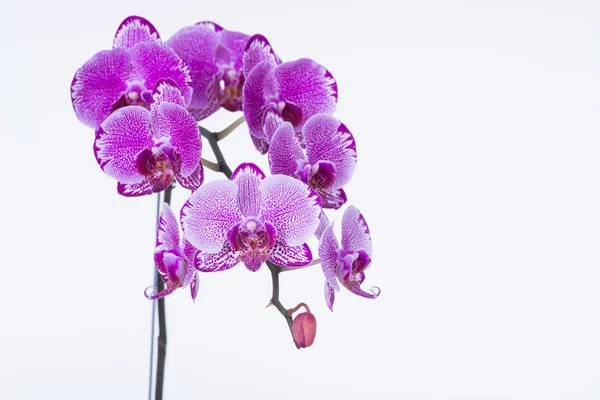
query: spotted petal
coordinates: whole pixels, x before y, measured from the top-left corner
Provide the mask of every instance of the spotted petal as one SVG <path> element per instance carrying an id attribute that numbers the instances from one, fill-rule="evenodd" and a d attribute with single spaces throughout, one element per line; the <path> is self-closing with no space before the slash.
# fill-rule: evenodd
<path id="1" fill-rule="evenodd" d="M 237 203 L 240 211 L 243 216 L 258 216 L 260 211 L 261 195 L 259 188 L 260 183 L 265 177 L 264 173 L 254 164 L 250 163 L 244 163 L 239 165 L 232 175 L 231 179 L 237 186 Z"/>
<path id="2" fill-rule="evenodd" d="M 298 167 L 306 161 L 303 151 L 296 137 L 296 133 L 291 123 L 287 122 L 277 128 L 270 143 L 269 160 L 270 169 L 272 174 L 281 174 L 293 177 L 297 177 Z"/>
<path id="3" fill-rule="evenodd" d="M 198 270 L 204 272 L 215 272 L 224 271 L 232 268 L 240 262 L 238 257 L 240 253 L 239 251 L 235 251 L 228 242 L 224 242 L 222 249 L 218 253 L 212 254 L 199 252 L 196 256 L 195 266 Z"/>
<path id="4" fill-rule="evenodd" d="M 160 79 L 155 85 L 152 102 L 153 108 L 155 108 L 163 102 L 168 102 L 176 104 L 182 107 L 186 107 L 185 101 L 178 86 L 176 84 L 172 79 Z"/>
<path id="5" fill-rule="evenodd" d="M 243 107 L 245 119 L 248 125 L 249 130 L 252 136 L 259 138 L 265 137 L 263 126 L 263 116 L 265 108 L 265 86 L 273 87 L 272 65 L 267 61 L 262 61 L 254 67 L 247 77 L 243 89 Z"/>
<path id="6" fill-rule="evenodd" d="M 153 186 L 149 179 L 144 179 L 142 182 L 129 184 L 119 182 L 117 186 L 117 191 L 120 195 L 128 197 L 135 197 L 152 194 L 153 192 Z"/>
<path id="7" fill-rule="evenodd" d="M 228 232 L 241 218 L 237 205 L 237 185 L 233 182 L 225 180 L 215 180 L 202 186 L 192 194 L 183 207 L 181 214 L 181 220 L 185 238 L 200 251 L 208 253 L 218 253 L 223 247 Z"/>
<path id="8" fill-rule="evenodd" d="M 361 250 L 365 251 L 370 258 L 372 258 L 372 243 L 369 228 L 366 221 L 357 208 L 353 206 L 349 206 L 345 211 L 342 218 L 342 237 L 341 241 L 343 249 L 350 251 L 357 251 Z"/>
<path id="9" fill-rule="evenodd" d="M 263 137 L 264 138 L 258 138 L 252 135 L 250 135 L 252 141 L 254 146 L 260 153 L 264 155 L 265 154 L 269 151 L 269 143 L 267 139 Z"/>
<path id="10" fill-rule="evenodd" d="M 176 104 L 168 102 L 162 102 L 157 109 L 156 118 L 153 120 L 155 136 L 160 137 L 166 136 L 170 138 L 170 143 L 179 155 L 181 163 L 179 174 L 183 176 L 187 176 L 197 170 L 200 161 L 201 147 L 201 143 L 198 126 L 196 122 L 188 112 L 182 107 Z"/>
<path id="11" fill-rule="evenodd" d="M 301 129 L 305 122 L 311 117 L 319 113 L 331 114 L 335 111 L 337 103 L 337 85 L 335 80 L 331 74 L 323 66 L 312 60 L 307 58 L 284 63 L 272 70 L 277 84 L 277 91 L 280 100 L 291 103 L 300 109 L 302 113 L 302 118 L 299 124 L 295 124 L 296 129 Z"/>
<path id="12" fill-rule="evenodd" d="M 96 138 L 94 147 L 98 163 L 105 173 L 123 183 L 140 183 L 145 177 L 136 170 L 136 159 L 138 153 L 144 149 L 151 149 L 153 142 L 150 127 L 150 114 L 145 108 L 134 106 L 129 106 L 117 110 L 106 119 L 96 133 Z"/>
<path id="13" fill-rule="evenodd" d="M 187 176 L 183 176 L 176 172 L 176 177 L 177 181 L 181 184 L 181 186 L 192 191 L 196 190 L 202 185 L 204 177 L 202 165 L 200 161 L 195 171 L 191 174 Z"/>
<path id="14" fill-rule="evenodd" d="M 380 295 L 381 291 L 380 287 L 374 286 L 367 292 L 361 289 L 359 282 L 353 281 L 348 281 L 343 283 L 346 288 L 353 293 L 359 296 L 367 298 L 374 299 Z"/>
<path id="15" fill-rule="evenodd" d="M 287 267 L 300 267 L 310 264 L 313 258 L 310 249 L 306 243 L 298 246 L 288 246 L 279 240 L 271 250 L 269 257 L 270 261 L 277 265 Z"/>
<path id="16" fill-rule="evenodd" d="M 161 43 L 160 37 L 154 26 L 147 20 L 141 17 L 135 16 L 128 16 L 121 24 L 117 30 L 113 42 L 113 48 L 122 47 L 129 48 L 140 42 L 148 42 Z"/>
<path id="17" fill-rule="evenodd" d="M 339 291 L 339 285 L 337 281 L 337 261 L 340 248 L 334 233 L 333 230 L 334 223 L 331 223 L 323 232 L 322 236 L 321 236 L 318 250 L 320 261 L 326 280 L 332 288 Z"/>
<path id="18" fill-rule="evenodd" d="M 307 185 L 293 178 L 283 175 L 273 175 L 266 178 L 261 182 L 260 189 L 263 201 L 261 210 L 263 218 L 275 226 L 278 237 L 289 246 L 297 246 L 303 244 L 313 235 L 319 224 L 319 215 L 321 211 L 321 202 L 319 196 Z"/>
<path id="19" fill-rule="evenodd" d="M 243 55 L 243 72 L 244 76 L 248 77 L 253 68 L 259 63 L 263 61 L 267 61 L 274 67 L 278 64 L 277 59 L 271 45 L 263 35 L 257 34 L 248 39 Z"/>
<path id="20" fill-rule="evenodd" d="M 242 71 L 244 51 L 250 37 L 244 33 L 226 30 L 219 31 L 219 44 L 227 52 L 227 57 L 224 61 L 219 60 L 219 51 L 217 51 L 217 62 L 225 62 L 228 66 L 232 66 L 237 71 Z"/>
<path id="21" fill-rule="evenodd" d="M 333 310 L 333 306 L 335 299 L 335 293 L 334 288 L 330 285 L 328 281 L 325 281 L 324 288 L 324 292 L 326 303 L 328 307 L 332 312 Z"/>
<path id="22" fill-rule="evenodd" d="M 219 38 L 212 24 L 201 23 L 196 25 L 182 28 L 167 41 L 167 45 L 171 48 L 189 65 L 193 95 L 189 104 L 189 110 L 196 120 L 202 120 L 219 109 L 219 70 L 215 60 L 216 50 L 219 44 Z"/>
<path id="23" fill-rule="evenodd" d="M 306 123 L 302 131 L 306 145 L 307 158 L 312 165 L 321 160 L 330 161 L 335 166 L 335 179 L 332 185 L 333 188 L 340 188 L 349 182 L 353 174 L 357 159 L 355 142 L 353 136 L 343 123 L 335 118 L 324 114 L 317 114 L 309 119 Z"/>
<path id="24" fill-rule="evenodd" d="M 336 210 L 342 207 L 347 201 L 347 197 L 343 189 L 336 189 L 328 188 L 318 191 L 321 197 L 322 203 L 322 208 L 332 209 Z"/>
<path id="25" fill-rule="evenodd" d="M 79 120 L 83 123 L 97 130 L 103 121 L 110 115 L 112 106 L 119 98 L 127 86 L 126 81 L 131 69 L 131 58 L 129 53 L 126 49 L 118 48 L 118 49 L 102 51 L 96 54 L 89 60 L 76 72 L 71 85 L 71 95 L 73 108 Z"/>
<path id="26" fill-rule="evenodd" d="M 157 82 L 163 79 L 169 79 L 173 80 L 181 92 L 187 105 L 192 100 L 192 94 L 191 79 L 188 66 L 173 50 L 165 46 L 150 42 L 141 42 L 130 49 L 133 69 L 132 74 L 132 79 L 138 79 L 144 81 L 144 86 L 149 90 L 153 90 Z"/>
<path id="27" fill-rule="evenodd" d="M 159 220 L 157 231 L 156 247 L 162 250 L 172 250 L 180 247 L 180 242 L 179 223 L 168 203 L 163 203 L 162 209 Z"/>

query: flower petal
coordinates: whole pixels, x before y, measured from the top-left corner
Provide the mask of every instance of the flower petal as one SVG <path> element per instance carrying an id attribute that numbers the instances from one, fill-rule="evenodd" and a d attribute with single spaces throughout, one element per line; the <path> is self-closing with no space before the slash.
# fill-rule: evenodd
<path id="1" fill-rule="evenodd" d="M 189 104 L 192 98 L 191 78 L 188 66 L 172 49 L 165 46 L 150 42 L 140 42 L 130 49 L 133 68 L 132 77 L 144 81 L 144 86 L 149 90 L 153 90 L 157 82 L 162 79 L 169 79 L 173 80 L 181 92 L 186 104 Z"/>
<path id="2" fill-rule="evenodd" d="M 334 78 L 323 66 L 312 60 L 304 58 L 296 61 L 283 63 L 274 69 L 273 71 L 277 84 L 277 90 L 280 100 L 291 103 L 300 108 L 302 112 L 302 118 L 300 123 L 295 126 L 297 129 L 301 129 L 304 123 L 311 117 L 319 113 L 333 114 L 336 108 L 337 102 L 337 85 Z"/>
<path id="3" fill-rule="evenodd" d="M 265 107 L 265 87 L 273 85 L 273 76 L 271 72 L 272 68 L 271 64 L 267 61 L 262 61 L 254 67 L 246 79 L 243 89 L 243 109 L 245 118 L 251 135 L 260 138 L 265 137 L 263 126 L 263 115 Z"/>
<path id="4" fill-rule="evenodd" d="M 128 197 L 135 197 L 152 194 L 153 192 L 153 185 L 148 179 L 144 179 L 142 182 L 129 184 L 119 182 L 117 186 L 117 191 L 120 195 Z"/>
<path id="5" fill-rule="evenodd" d="M 162 209 L 159 220 L 157 231 L 156 246 L 158 251 L 160 246 L 160 250 L 172 250 L 180 247 L 180 239 L 179 224 L 173 212 L 168 203 L 163 203 Z"/>
<path id="6" fill-rule="evenodd" d="M 335 299 L 335 293 L 334 288 L 330 285 L 328 281 L 325 281 L 324 287 L 324 291 L 326 303 L 328 307 L 332 312 L 333 310 L 333 306 Z"/>
<path id="7" fill-rule="evenodd" d="M 241 216 L 237 206 L 237 184 L 227 180 L 215 180 L 207 183 L 194 192 L 182 208 L 181 215 L 181 221 L 185 238 L 200 251 L 208 253 L 218 253 L 222 248 L 230 228 L 240 221 Z"/>
<path id="8" fill-rule="evenodd" d="M 113 48 L 122 47 L 129 48 L 140 42 L 148 42 L 161 43 L 160 37 L 154 26 L 147 20 L 138 16 L 129 16 L 121 23 L 115 35 L 113 42 Z"/>
<path id="9" fill-rule="evenodd" d="M 250 36 L 240 32 L 225 30 L 219 32 L 219 45 L 226 50 L 228 56 L 226 61 L 228 67 L 232 67 L 238 72 L 242 71 L 244 51 L 250 38 Z"/>
<path id="10" fill-rule="evenodd" d="M 113 49 L 99 52 L 78 69 L 71 85 L 71 95 L 73 108 L 79 120 L 83 123 L 97 130 L 102 122 L 110 115 L 112 105 L 116 102 L 127 87 L 126 81 L 131 69 L 131 58 L 127 49 Z"/>
<path id="11" fill-rule="evenodd" d="M 334 223 L 332 222 L 324 230 L 320 240 L 318 251 L 323 272 L 327 281 L 332 288 L 339 291 L 339 285 L 337 281 L 337 261 L 340 249 L 337 240 L 333 231 Z"/>
<path id="12" fill-rule="evenodd" d="M 193 266 L 196 255 L 199 251 L 186 239 L 184 237 L 183 242 L 183 252 L 187 262 L 188 266 Z"/>
<path id="13" fill-rule="evenodd" d="M 343 123 L 335 118 L 324 114 L 317 114 L 309 119 L 306 123 L 302 132 L 305 140 L 306 146 L 307 157 L 310 163 L 314 164 L 322 160 L 328 161 L 334 164 L 335 168 L 335 180 L 332 186 L 334 188 L 340 188 L 349 182 L 353 174 L 357 159 L 355 142 L 353 136 Z"/>
<path id="14" fill-rule="evenodd" d="M 276 56 L 269 42 L 263 35 L 255 34 L 248 40 L 243 53 L 243 72 L 244 76 L 248 77 L 253 68 L 259 63 L 263 61 L 267 61 L 274 67 L 278 64 Z"/>
<path id="15" fill-rule="evenodd" d="M 196 190 L 202 185 L 204 177 L 202 164 L 199 162 L 197 167 L 195 171 L 191 174 L 187 176 L 183 176 L 176 172 L 176 177 L 177 181 L 181 184 L 181 186 L 192 191 Z"/>
<path id="16" fill-rule="evenodd" d="M 261 182 L 260 189 L 262 197 L 262 217 L 275 226 L 278 238 L 291 247 L 303 244 L 313 235 L 319 224 L 319 215 L 321 211 L 321 202 L 319 196 L 307 185 L 293 178 L 283 175 L 274 175 L 266 178 Z"/>
<path id="17" fill-rule="evenodd" d="M 296 133 L 291 123 L 286 122 L 275 131 L 271 141 L 269 155 L 268 154 L 270 169 L 272 174 L 281 174 L 297 178 L 298 167 L 306 161 L 303 151 L 296 137 Z"/>
<path id="18" fill-rule="evenodd" d="M 275 132 L 285 121 L 275 110 L 275 106 L 272 105 L 265 109 L 263 123 L 263 130 L 265 134 L 267 141 L 270 143 Z"/>
<path id="19" fill-rule="evenodd" d="M 225 242 L 221 250 L 217 254 L 201 253 L 199 252 L 196 256 L 196 267 L 199 271 L 206 272 L 218 272 L 227 270 L 232 268 L 240 262 L 238 256 L 240 252 L 234 250 L 228 242 Z"/>
<path id="20" fill-rule="evenodd" d="M 324 212 L 321 212 L 320 216 L 319 217 L 319 225 L 315 233 L 316 239 L 320 239 L 322 234 L 326 228 L 330 223 L 329 219 L 327 217 Z"/>
<path id="21" fill-rule="evenodd" d="M 136 170 L 136 157 L 140 151 L 151 148 L 153 144 L 152 135 L 150 131 L 150 114 L 146 109 L 136 106 L 128 106 L 117 110 L 106 119 L 96 133 L 96 139 L 94 145 L 95 152 L 98 163 L 105 173 L 123 183 L 140 183 L 145 177 Z"/>
<path id="22" fill-rule="evenodd" d="M 345 287 L 350 291 L 355 294 L 362 297 L 373 299 L 377 298 L 381 294 L 381 290 L 378 286 L 374 286 L 367 292 L 362 290 L 359 283 L 354 281 L 348 281 L 343 283 L 344 287 Z"/>
<path id="23" fill-rule="evenodd" d="M 349 206 L 345 211 L 342 218 L 342 236 L 341 241 L 343 249 L 351 251 L 357 251 L 361 250 L 365 251 L 370 258 L 372 258 L 372 243 L 369 228 L 366 221 L 357 208 L 353 206 Z"/>
<path id="24" fill-rule="evenodd" d="M 237 185 L 237 203 L 240 211 L 243 216 L 258 216 L 260 211 L 261 195 L 259 188 L 260 183 L 265 177 L 264 173 L 254 164 L 250 163 L 243 163 L 237 167 L 231 177 L 231 181 Z"/>
<path id="25" fill-rule="evenodd" d="M 179 174 L 183 176 L 187 176 L 196 171 L 200 162 L 201 150 L 201 142 L 198 125 L 189 113 L 182 107 L 176 104 L 167 102 L 164 102 L 157 106 L 154 122 L 154 133 L 156 137 L 160 137 L 165 136 L 170 137 L 170 142 L 174 149 L 180 155 L 180 167 Z"/>
<path id="26" fill-rule="evenodd" d="M 190 284 L 190 288 L 191 296 L 192 300 L 195 301 L 198 291 L 198 272 L 194 273 L 193 278 Z"/>
<path id="27" fill-rule="evenodd" d="M 342 207 L 347 201 L 347 197 L 343 189 L 336 189 L 328 188 L 320 191 L 319 193 L 321 197 L 322 203 L 322 208 L 332 209 L 336 210 Z"/>
<path id="28" fill-rule="evenodd" d="M 185 108 L 186 104 L 180 89 L 172 79 L 160 79 L 155 85 L 153 92 L 153 98 L 152 102 L 154 106 L 158 106 L 163 102 L 170 102 L 178 105 Z"/>
<path id="29" fill-rule="evenodd" d="M 265 138 L 258 138 L 252 135 L 250 135 L 250 136 L 255 148 L 262 154 L 266 154 L 269 150 L 269 143 L 267 139 Z"/>
<path id="30" fill-rule="evenodd" d="M 214 28 L 214 24 L 202 23 L 196 25 L 185 27 L 176 32 L 166 43 L 172 49 L 189 65 L 193 95 L 188 107 L 191 113 L 196 120 L 204 119 L 219 109 L 219 76 L 220 70 L 216 64 L 215 55 L 219 42 L 219 38 Z"/>
<path id="31" fill-rule="evenodd" d="M 311 251 L 309 247 L 306 243 L 298 246 L 289 246 L 279 241 L 273 248 L 272 248 L 268 259 L 276 265 L 287 267 L 298 267 L 305 266 L 311 263 L 313 259 Z"/>

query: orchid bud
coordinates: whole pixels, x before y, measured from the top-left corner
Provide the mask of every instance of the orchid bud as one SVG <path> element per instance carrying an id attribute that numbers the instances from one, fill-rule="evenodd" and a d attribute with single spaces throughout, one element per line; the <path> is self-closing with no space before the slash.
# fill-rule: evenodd
<path id="1" fill-rule="evenodd" d="M 316 319 L 307 306 L 303 302 L 293 309 L 290 314 L 302 306 L 306 309 L 306 312 L 300 314 L 295 317 L 292 324 L 292 334 L 297 345 L 301 348 L 305 348 L 310 346 L 313 344 L 316 334 Z"/>

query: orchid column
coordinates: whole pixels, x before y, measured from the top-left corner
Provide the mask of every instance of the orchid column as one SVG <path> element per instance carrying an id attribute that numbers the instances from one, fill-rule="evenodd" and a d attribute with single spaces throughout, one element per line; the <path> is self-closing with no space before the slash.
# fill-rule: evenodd
<path id="1" fill-rule="evenodd" d="M 343 188 L 351 179 L 357 162 L 356 142 L 349 128 L 333 116 L 338 100 L 338 86 L 331 73 L 319 63 L 307 58 L 283 63 L 264 36 L 229 31 L 212 22 L 203 22 L 183 28 L 164 44 L 153 25 L 141 17 L 130 16 L 117 29 L 111 50 L 100 51 L 78 69 L 71 85 L 73 107 L 79 120 L 95 130 L 94 153 L 100 168 L 109 176 L 117 180 L 117 194 L 130 197 L 164 192 L 167 201 L 176 182 L 191 193 L 178 216 L 166 200 L 159 217 L 155 252 L 156 282 L 144 292 L 147 298 L 159 301 L 159 344 L 155 399 L 161 399 L 166 351 L 166 324 L 163 297 L 188 287 L 194 301 L 202 283 L 202 274 L 223 271 L 242 263 L 251 272 L 259 271 L 264 263 L 271 272 L 273 287 L 270 303 L 284 316 L 297 348 L 308 347 L 315 341 L 316 319 L 304 302 L 287 309 L 280 300 L 279 273 L 321 264 L 325 277 L 325 301 L 331 310 L 340 284 L 354 294 L 373 299 L 381 293 L 378 287 L 365 292 L 361 287 L 373 256 L 370 233 L 365 219 L 354 206 L 347 207 L 342 218 L 342 247 L 338 243 L 326 212 L 338 210 L 349 200 Z M 272 175 L 268 176 L 256 165 L 242 162 L 232 173 L 218 143 L 245 121 L 256 149 L 266 157 Z M 245 114 L 221 132 L 211 132 L 196 124 L 220 109 Z M 202 159 L 202 136 L 209 144 L 217 162 Z M 205 180 L 204 168 L 224 174 L 227 179 Z M 320 240 L 319 248 L 312 251 L 306 242 L 314 235 Z M 318 253 L 322 259 L 313 260 L 313 253 Z M 301 307 L 305 311 L 293 317 Z"/>

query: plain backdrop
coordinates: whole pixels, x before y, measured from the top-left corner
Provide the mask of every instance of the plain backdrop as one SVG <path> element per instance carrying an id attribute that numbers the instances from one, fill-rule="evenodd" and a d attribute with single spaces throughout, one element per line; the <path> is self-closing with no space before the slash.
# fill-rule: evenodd
<path id="1" fill-rule="evenodd" d="M 281 299 L 287 307 L 306 301 L 318 320 L 318 335 L 311 349 L 296 351 L 283 318 L 272 308 L 264 309 L 270 297 L 270 276 L 266 267 L 254 274 L 241 267 L 222 273 L 201 275 L 198 299 L 192 304 L 187 291 L 167 297 L 168 341 L 165 399 L 596 399 L 600 398 L 600 18 L 598 1 L 241 1 L 56 1 L 4 1 L 0 7 L 0 126 L 2 177 L 1 194 L 0 399 L 147 399 L 151 305 L 142 292 L 152 281 L 156 196 L 128 199 L 116 195 L 116 182 L 101 172 L 92 153 L 93 131 L 77 121 L 70 104 L 69 86 L 75 70 L 97 51 L 110 48 L 114 32 L 123 18 L 135 13 L 152 21 L 165 40 L 181 27 L 209 19 L 229 29 L 266 35 L 284 61 L 308 56 L 327 66 L 339 84 L 338 116 L 356 136 L 359 161 L 354 178 L 347 188 L 350 203 L 362 210 L 374 236 L 374 261 L 364 284 L 381 286 L 382 296 L 372 301 L 341 291 L 332 314 L 325 306 L 321 267 L 283 274 Z M 254 151 L 245 125 L 223 142 L 223 150 L 231 166 L 250 160 L 267 170 L 267 160 Z M 222 110 L 203 123 L 208 129 L 220 130 L 239 116 Z M 190 192 L 177 187 L 172 201 L 178 211 Z M 206 142 L 204 157 L 214 159 Z M 222 178 L 208 170 L 207 180 Z M 329 214 L 339 222 L 342 212 Z"/>

